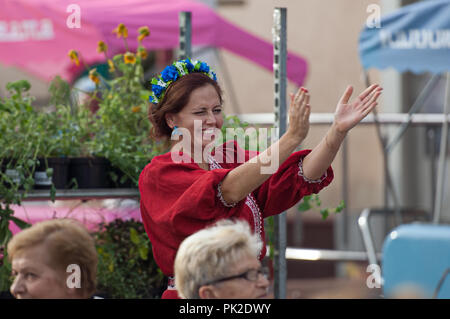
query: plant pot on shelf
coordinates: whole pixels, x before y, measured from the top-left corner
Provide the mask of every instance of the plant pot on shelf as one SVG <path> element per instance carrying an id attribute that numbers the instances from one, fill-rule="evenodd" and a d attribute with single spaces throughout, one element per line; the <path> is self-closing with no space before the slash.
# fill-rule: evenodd
<path id="1" fill-rule="evenodd" d="M 19 172 L 17 168 L 16 170 L 17 160 L 7 158 L 9 159 L 4 159 L 0 168 L 1 172 L 5 175 L 15 184 L 19 184 L 18 190 L 22 190 L 24 189 L 23 184 L 24 180 L 23 177 L 21 177 Z M 10 182 L 5 179 L 4 181 L 3 179 L 3 185 L 7 187 L 11 187 L 12 186 Z M 30 175 L 25 173 L 25 178 Z"/>
<path id="2" fill-rule="evenodd" d="M 110 169 L 110 162 L 106 158 L 100 157 L 78 157 L 70 159 L 69 176 L 69 180 L 76 179 L 77 183 L 79 189 L 106 188 L 110 187 L 109 183 L 108 172 Z"/>
<path id="3" fill-rule="evenodd" d="M 62 157 L 51 157 L 47 158 L 39 158 L 39 165 L 36 169 L 34 175 L 35 182 L 34 189 L 50 189 L 53 182 L 56 189 L 65 189 L 68 187 L 69 177 L 69 169 L 70 159 Z M 50 178 L 47 174 L 47 168 L 54 170 Z"/>
<path id="4" fill-rule="evenodd" d="M 130 178 L 126 178 L 122 183 L 121 181 L 125 175 L 120 169 L 111 165 L 108 175 L 110 182 L 111 187 L 120 188 L 136 188 L 136 186 Z M 115 176 L 115 178 L 112 177 Z"/>

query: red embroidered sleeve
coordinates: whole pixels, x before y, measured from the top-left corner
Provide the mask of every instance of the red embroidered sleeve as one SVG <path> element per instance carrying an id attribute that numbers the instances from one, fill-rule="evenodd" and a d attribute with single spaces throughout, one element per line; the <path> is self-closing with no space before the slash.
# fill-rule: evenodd
<path id="1" fill-rule="evenodd" d="M 303 150 L 290 155 L 288 158 L 271 177 L 262 184 L 254 193 L 258 203 L 260 206 L 264 217 L 278 214 L 292 207 L 300 201 L 305 196 L 320 192 L 320 190 L 329 185 L 333 179 L 334 175 L 331 165 L 327 170 L 322 177 L 317 180 L 310 180 L 303 175 L 302 160 L 311 150 Z"/>

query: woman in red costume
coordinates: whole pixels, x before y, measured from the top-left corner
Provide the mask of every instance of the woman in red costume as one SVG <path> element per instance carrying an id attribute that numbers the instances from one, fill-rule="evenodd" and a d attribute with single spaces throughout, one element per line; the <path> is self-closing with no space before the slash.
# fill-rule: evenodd
<path id="1" fill-rule="evenodd" d="M 246 220 L 263 243 L 259 256 L 260 260 L 265 256 L 264 218 L 281 213 L 298 203 L 303 196 L 318 192 L 333 180 L 331 164 L 347 132 L 372 111 L 382 90 L 378 85 L 372 85 L 351 102 L 349 100 L 353 90 L 351 86 L 347 88 L 337 105 L 334 122 L 320 143 L 312 150 L 294 151 L 305 138 L 309 130 L 310 98 L 307 90 L 301 87 L 296 94 L 291 94 L 289 113 L 289 127 L 282 137 L 261 153 L 245 151 L 234 141 L 228 142 L 210 153 L 206 151 L 223 126 L 222 93 L 215 75 L 206 63 L 187 59 L 175 62 L 164 69 L 159 77 L 152 79 L 151 107 L 149 117 L 153 125 L 152 134 L 155 138 L 164 138 L 172 142 L 170 152 L 153 158 L 140 174 L 139 185 L 141 196 L 141 212 L 146 231 L 152 244 L 154 258 L 164 274 L 169 277 L 169 285 L 162 297 L 166 299 L 178 298 L 173 278 L 173 266 L 178 246 L 188 236 L 222 218 L 237 218 Z M 263 169 L 275 160 L 279 164 L 273 172 L 269 173 Z"/>

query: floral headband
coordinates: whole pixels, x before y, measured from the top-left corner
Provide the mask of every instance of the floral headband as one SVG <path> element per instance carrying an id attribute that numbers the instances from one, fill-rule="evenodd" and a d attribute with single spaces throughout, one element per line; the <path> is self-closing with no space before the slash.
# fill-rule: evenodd
<path id="1" fill-rule="evenodd" d="M 208 76 L 212 79 L 217 82 L 217 78 L 216 75 L 205 62 L 199 61 L 193 61 L 188 58 L 187 59 L 174 62 L 173 64 L 168 66 L 163 70 L 159 76 L 152 78 L 151 82 L 152 86 L 151 89 L 151 93 L 149 97 L 149 101 L 155 104 L 159 103 L 163 98 L 166 90 L 170 84 L 185 75 L 190 73 L 199 72 L 204 74 Z"/>

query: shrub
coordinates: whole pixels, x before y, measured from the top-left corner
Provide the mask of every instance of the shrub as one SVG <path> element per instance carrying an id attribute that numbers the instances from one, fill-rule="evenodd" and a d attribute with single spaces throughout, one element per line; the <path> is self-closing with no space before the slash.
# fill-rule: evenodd
<path id="1" fill-rule="evenodd" d="M 101 229 L 95 234 L 99 259 L 97 279 L 98 280 L 97 289 L 101 296 L 104 294 L 107 298 L 128 298 L 149 299 L 159 298 L 166 287 L 164 276 L 154 261 L 152 253 L 151 245 L 142 223 L 134 220 L 124 221 L 119 219 L 105 225 L 101 225 Z"/>

